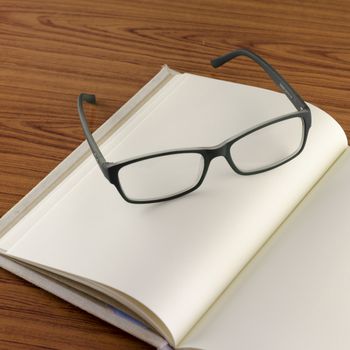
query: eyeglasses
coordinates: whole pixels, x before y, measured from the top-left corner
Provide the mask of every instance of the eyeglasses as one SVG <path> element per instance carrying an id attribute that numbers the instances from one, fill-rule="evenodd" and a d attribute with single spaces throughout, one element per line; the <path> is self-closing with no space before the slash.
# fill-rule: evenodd
<path id="1" fill-rule="evenodd" d="M 232 137 L 213 147 L 205 147 L 173 150 L 154 153 L 114 163 L 106 162 L 90 131 L 83 107 L 83 102 L 95 104 L 96 100 L 95 96 L 90 94 L 81 94 L 78 98 L 78 110 L 83 130 L 92 152 L 105 177 L 114 185 L 126 201 L 132 203 L 153 203 L 173 199 L 187 194 L 195 190 L 202 184 L 211 161 L 216 157 L 223 156 L 234 171 L 241 175 L 252 175 L 268 171 L 278 167 L 290 161 L 301 153 L 304 148 L 311 125 L 311 111 L 304 101 L 277 71 L 261 57 L 254 53 L 245 49 L 240 49 L 211 60 L 212 67 L 216 68 L 239 56 L 246 56 L 259 64 L 272 79 L 282 90 L 298 111 L 269 120 Z"/>

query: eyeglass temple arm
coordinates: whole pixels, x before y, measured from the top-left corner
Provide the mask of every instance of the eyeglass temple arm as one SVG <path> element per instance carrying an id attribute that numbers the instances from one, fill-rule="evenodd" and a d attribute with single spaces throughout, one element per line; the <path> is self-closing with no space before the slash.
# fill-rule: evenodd
<path id="1" fill-rule="evenodd" d="M 109 176 L 108 171 L 106 165 L 107 163 L 98 146 L 96 142 L 93 137 L 88 125 L 87 119 L 84 111 L 83 104 L 85 102 L 92 104 L 96 104 L 96 99 L 95 95 L 83 93 L 79 95 L 77 102 L 78 111 L 81 123 L 85 136 L 93 154 L 95 158 L 105 177 L 109 180 Z"/>
<path id="2" fill-rule="evenodd" d="M 277 86 L 281 88 L 288 98 L 296 108 L 298 110 L 309 110 L 309 108 L 303 100 L 298 94 L 280 74 L 268 63 L 262 58 L 256 54 L 246 49 L 240 49 L 228 53 L 212 60 L 211 61 L 212 66 L 215 68 L 219 67 L 234 58 L 241 56 L 245 56 L 251 59 L 261 66 L 268 75 L 270 76 Z"/>

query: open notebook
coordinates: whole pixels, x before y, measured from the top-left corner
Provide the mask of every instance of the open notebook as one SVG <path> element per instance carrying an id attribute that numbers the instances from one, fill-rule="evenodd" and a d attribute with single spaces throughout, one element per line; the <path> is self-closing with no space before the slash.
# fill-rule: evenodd
<path id="1" fill-rule="evenodd" d="M 172 201 L 146 205 L 136 205 L 125 202 L 114 188 L 102 175 L 85 142 L 64 161 L 30 193 L 0 220 L 0 261 L 2 266 L 161 349 L 169 345 L 178 349 L 309 349 L 348 349 L 350 345 L 349 329 L 350 313 L 350 267 L 348 255 L 350 245 L 345 212 L 347 196 L 350 192 L 345 182 L 350 172 L 350 163 L 346 137 L 342 129 L 327 113 L 310 104 L 312 115 L 312 126 L 305 149 L 296 159 L 274 170 L 252 176 L 242 176 L 234 173 L 222 157 L 214 159 L 203 184 L 197 191 Z M 258 123 L 294 111 L 293 106 L 283 94 L 263 89 L 186 73 L 181 74 L 164 66 L 157 75 L 95 133 L 107 161 L 116 161 L 143 154 L 168 149 L 214 145 Z M 344 205 L 334 209 L 340 201 Z"/>

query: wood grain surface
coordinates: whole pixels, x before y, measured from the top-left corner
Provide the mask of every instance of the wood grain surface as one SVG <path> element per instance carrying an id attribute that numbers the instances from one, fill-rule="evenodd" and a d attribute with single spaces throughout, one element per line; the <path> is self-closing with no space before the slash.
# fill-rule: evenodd
<path id="1" fill-rule="evenodd" d="M 215 70 L 209 64 L 209 59 L 239 47 L 250 48 L 263 56 L 278 69 L 306 100 L 317 105 L 331 114 L 350 136 L 350 1 L 190 1 L 107 1 L 57 0 L 53 1 L 33 0 L 0 0 L 0 216 L 6 212 L 84 140 L 76 109 L 76 97 L 81 92 L 95 93 L 99 100 L 99 108 L 89 108 L 90 122 L 93 130 L 99 126 L 167 63 L 173 69 L 275 89 L 265 74 L 254 64 L 243 58 Z M 148 345 L 6 272 L 0 270 L 0 349 L 152 349 Z"/>

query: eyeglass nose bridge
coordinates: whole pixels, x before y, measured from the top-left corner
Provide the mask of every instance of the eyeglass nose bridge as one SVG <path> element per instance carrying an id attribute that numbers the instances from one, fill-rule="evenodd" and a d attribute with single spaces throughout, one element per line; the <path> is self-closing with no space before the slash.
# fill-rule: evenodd
<path id="1" fill-rule="evenodd" d="M 208 148 L 206 151 L 207 158 L 209 162 L 215 158 L 222 156 L 228 161 L 230 161 L 230 151 L 229 147 L 226 143 L 224 144 L 219 144 L 219 145 Z"/>
<path id="2" fill-rule="evenodd" d="M 225 158 L 230 168 L 235 172 L 241 174 L 240 170 L 237 168 L 232 159 L 231 155 L 231 151 L 232 141 L 231 142 L 223 141 L 223 142 L 217 145 L 210 147 L 205 150 L 206 165 L 206 169 L 207 171 L 209 167 L 211 162 L 214 158 L 221 157 L 221 156 Z"/>

